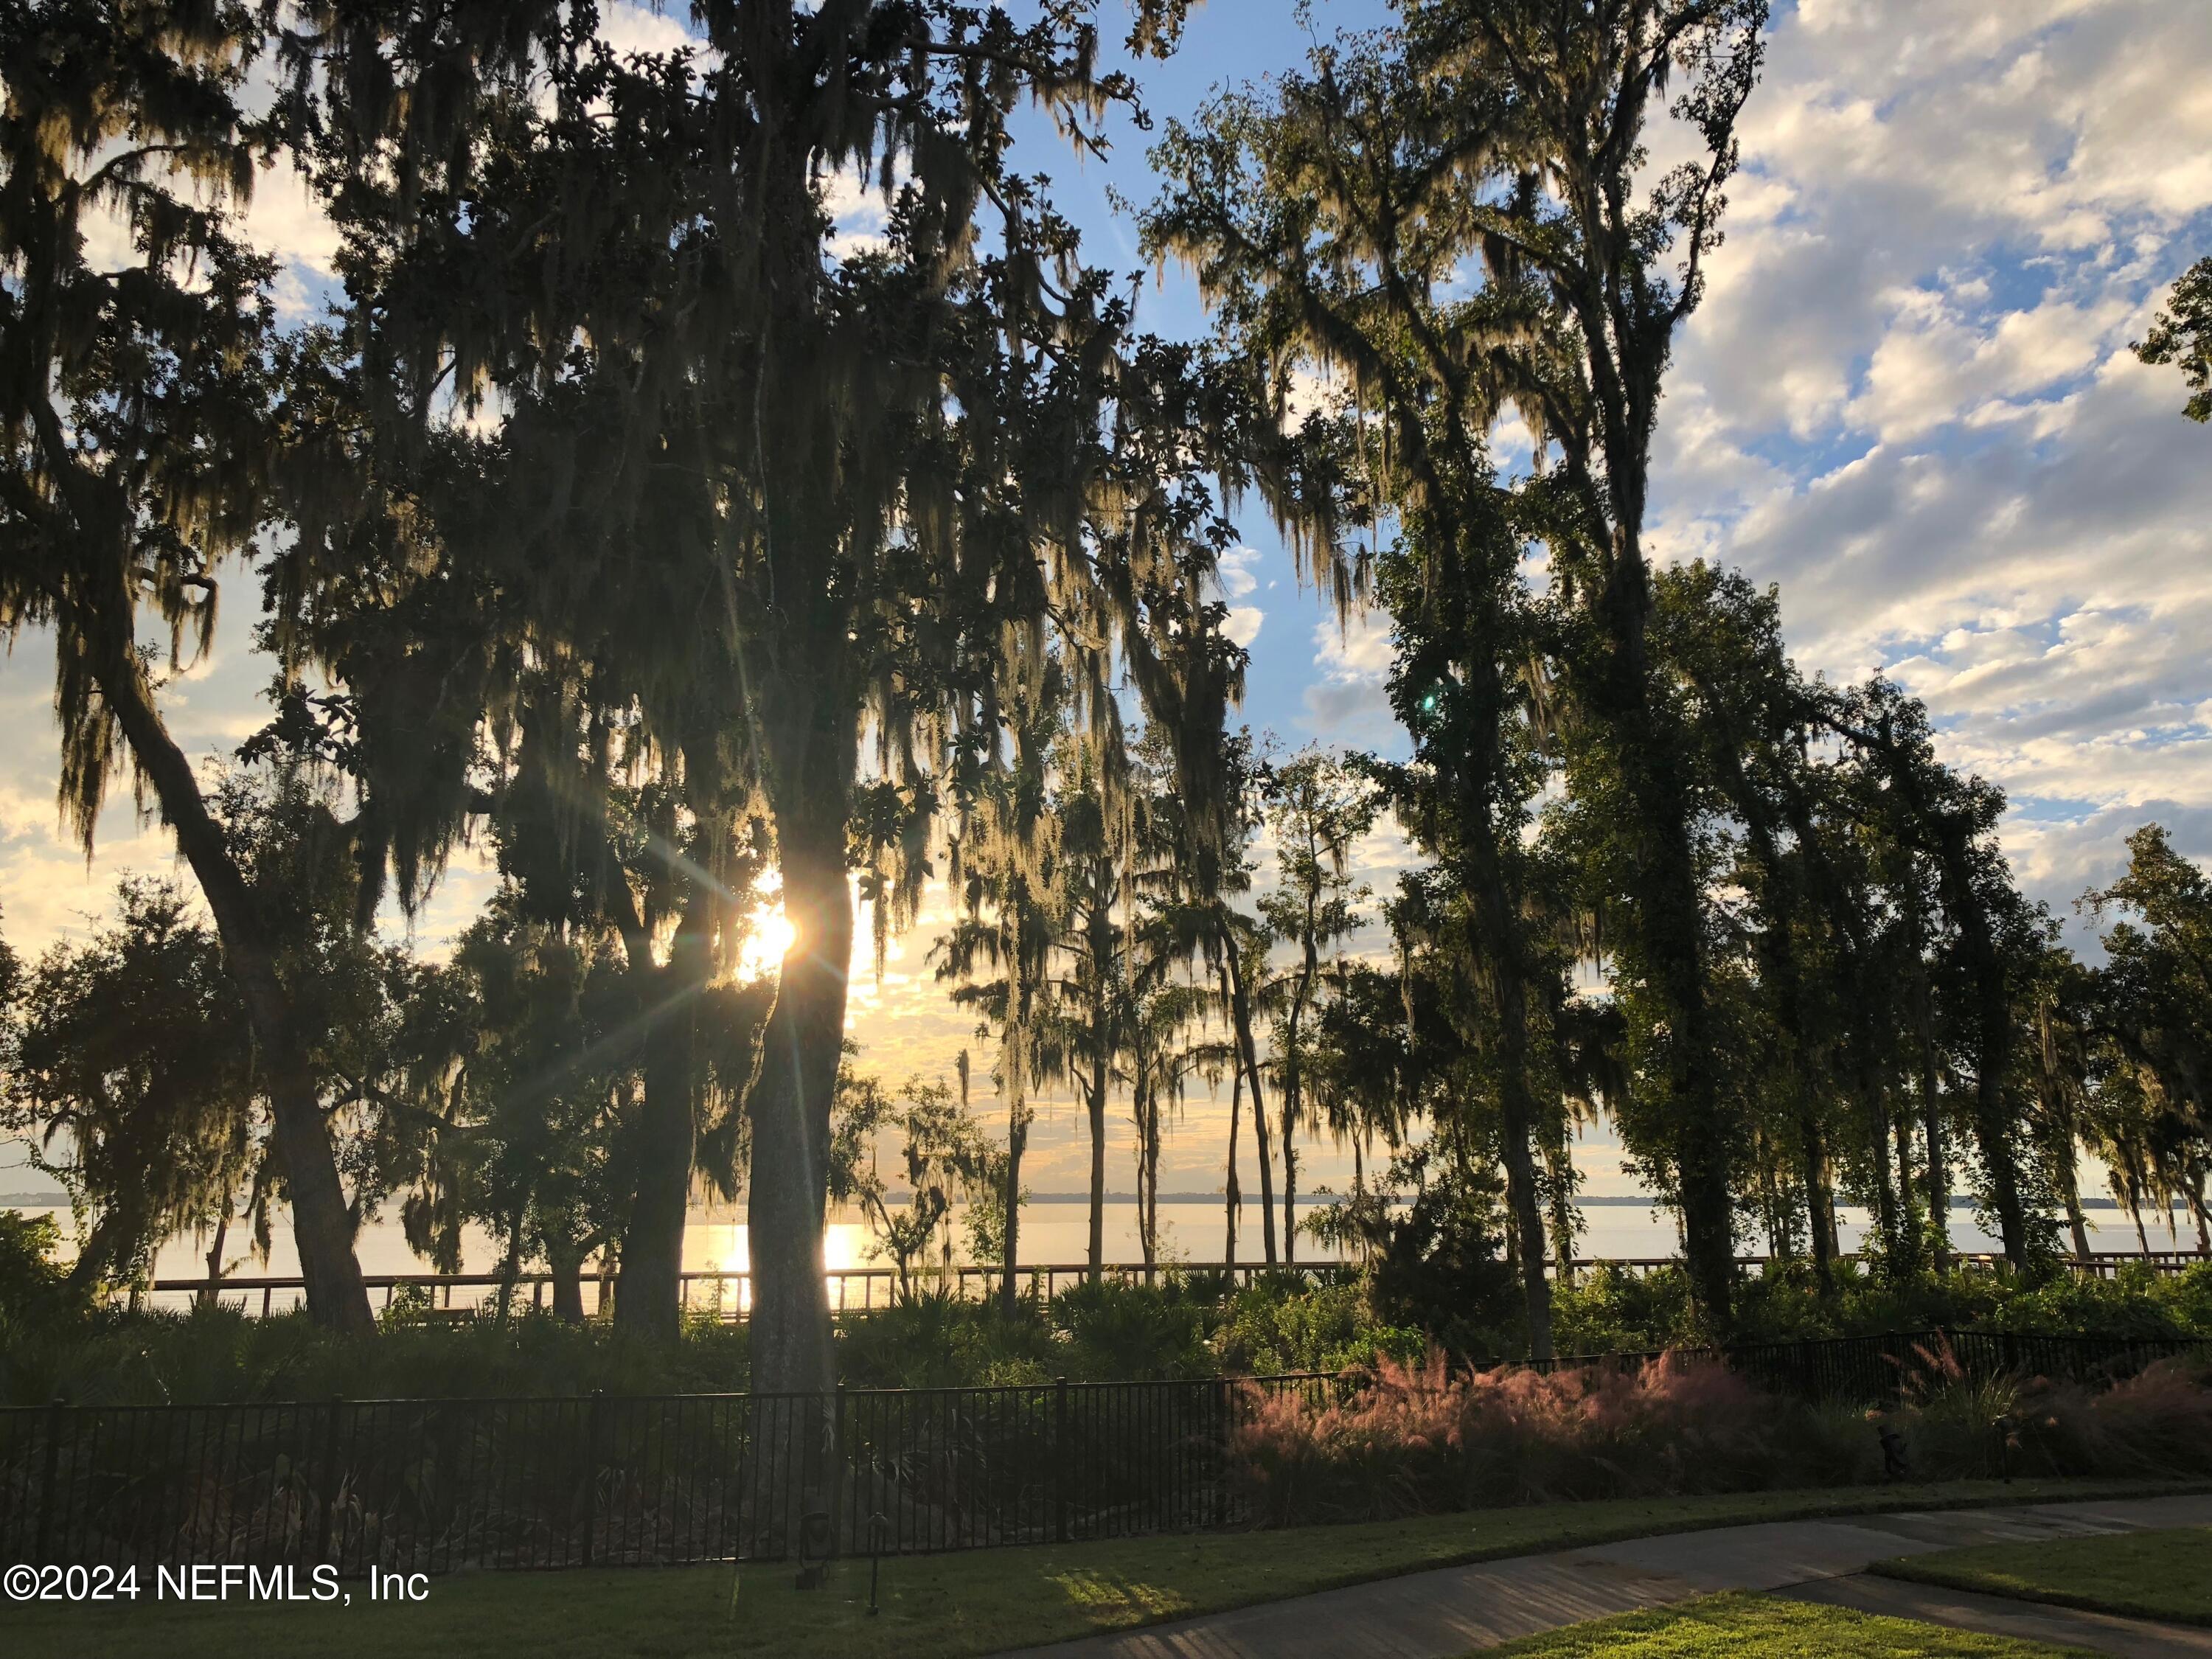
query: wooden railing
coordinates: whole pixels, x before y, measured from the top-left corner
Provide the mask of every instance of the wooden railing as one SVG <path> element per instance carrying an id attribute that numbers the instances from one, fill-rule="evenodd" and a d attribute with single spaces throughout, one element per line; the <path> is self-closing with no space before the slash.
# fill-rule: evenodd
<path id="1" fill-rule="evenodd" d="M 368 1275 L 365 1282 L 382 1309 L 420 1295 L 432 1316 L 462 1315 L 497 1302 L 501 1287 L 511 1284 L 510 1305 L 544 1309 L 551 1300 L 551 1275 L 526 1272 L 511 1281 L 496 1273 Z M 117 1294 L 133 1306 L 184 1307 L 214 1295 L 222 1302 L 262 1316 L 294 1310 L 304 1300 L 303 1281 L 296 1277 L 240 1276 L 211 1284 L 204 1278 L 160 1279 Z M 1119 1284 L 1157 1283 L 1170 1274 L 1225 1276 L 1243 1285 L 1269 1273 L 1290 1273 L 1317 1280 L 1345 1270 L 1346 1264 L 1331 1261 L 1272 1267 L 1261 1263 L 1111 1263 L 1101 1267 L 1101 1278 Z M 746 1271 L 700 1270 L 681 1273 L 680 1299 L 687 1312 L 738 1322 L 748 1316 L 751 1304 L 750 1274 Z M 825 1275 L 831 1308 L 838 1314 L 862 1314 L 889 1307 L 897 1300 L 897 1272 L 889 1266 L 833 1269 Z M 2174 1274 L 2207 1258 L 2200 1252 L 2172 1250 L 2148 1253 L 2100 1253 L 2063 1264 L 2077 1274 L 2111 1279 L 2130 1263 Z M 1002 1273 L 997 1265 L 969 1265 L 917 1272 L 916 1282 L 968 1299 L 982 1299 L 996 1291 Z M 1024 1294 L 1046 1302 L 1090 1277 L 1085 1263 L 1042 1263 L 1017 1268 Z M 1577 1258 L 1572 1265 L 1578 1273 L 1602 1267 L 1640 1276 L 1680 1266 L 1679 1258 Z M 611 1279 L 593 1274 L 582 1280 L 585 1312 L 594 1317 L 611 1306 Z M 1966 1253 L 1953 1256 L 1954 1265 L 1966 1271 L 1995 1271 L 2004 1261 L 1998 1254 Z M 1738 1264 L 1747 1271 L 1763 1271 L 1770 1258 L 1742 1255 Z"/>

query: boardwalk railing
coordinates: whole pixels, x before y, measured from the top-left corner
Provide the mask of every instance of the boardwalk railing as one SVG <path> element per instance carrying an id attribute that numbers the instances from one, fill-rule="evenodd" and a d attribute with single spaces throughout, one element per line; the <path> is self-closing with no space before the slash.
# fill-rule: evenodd
<path id="1" fill-rule="evenodd" d="M 1236 1429 L 1261 1397 L 1293 1394 L 1312 1408 L 1356 1397 L 1361 1379 L 1306 1374 L 1271 1377 L 791 1395 L 294 1402 L 210 1406 L 39 1407 L 0 1411 L 0 1561 L 148 1568 L 194 1562 L 415 1571 L 780 1559 L 872 1552 L 906 1553 L 1247 1526 L 1254 1520 L 1232 1464 Z M 1894 1401 L 1946 1340 L 1935 1331 L 1672 1353 L 1585 1356 L 1553 1366 L 1726 1364 L 1773 1392 L 1861 1405 Z M 2193 1344 L 1967 1334 L 1948 1337 L 1948 1351 L 1966 1376 L 2027 1372 L 2094 1381 L 2124 1375 Z"/>
<path id="2" fill-rule="evenodd" d="M 524 1273 L 510 1280 L 496 1273 L 367 1275 L 366 1285 L 382 1309 L 410 1297 L 436 1313 L 460 1313 L 495 1304 L 504 1285 L 514 1307 L 543 1309 L 551 1304 L 553 1279 L 544 1273 Z M 261 1317 L 293 1310 L 304 1304 L 304 1284 L 298 1277 L 240 1276 L 211 1281 L 204 1277 L 161 1279 L 116 1293 L 133 1305 L 179 1309 L 209 1298 Z M 1322 1280 L 1354 1269 L 1340 1261 L 1308 1261 L 1281 1267 L 1253 1263 L 1109 1263 L 1100 1269 L 1103 1279 L 1126 1285 L 1209 1277 L 1243 1285 L 1274 1274 Z M 701 1270 L 680 1274 L 682 1303 L 687 1312 L 742 1322 L 751 1307 L 750 1274 L 744 1271 Z M 833 1312 L 862 1314 L 892 1305 L 897 1297 L 897 1274 L 889 1267 L 830 1270 L 824 1277 Z M 2112 1279 L 2130 1265 L 2173 1275 L 2209 1259 L 2197 1252 L 2103 1253 L 2062 1263 L 2078 1275 Z M 1002 1273 L 998 1266 L 969 1264 L 920 1276 L 921 1284 L 968 1300 L 984 1300 L 995 1291 Z M 1090 1277 L 1085 1263 L 1044 1263 L 1017 1268 L 1024 1294 L 1046 1303 Z M 1590 1258 L 1573 1262 L 1577 1273 L 1605 1268 L 1640 1277 L 1681 1266 L 1679 1258 Z M 582 1279 L 582 1300 L 588 1316 L 598 1316 L 611 1307 L 611 1281 L 596 1275 Z M 1952 1259 L 1964 1271 L 1996 1271 L 2003 1265 L 2002 1256 L 1966 1253 Z M 1739 1257 L 1741 1268 L 1754 1273 L 1769 1266 L 1768 1257 Z"/>

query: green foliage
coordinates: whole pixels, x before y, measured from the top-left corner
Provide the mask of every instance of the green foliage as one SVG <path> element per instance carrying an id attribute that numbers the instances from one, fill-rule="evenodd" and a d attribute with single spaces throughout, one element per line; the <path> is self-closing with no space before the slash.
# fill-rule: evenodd
<path id="1" fill-rule="evenodd" d="M 0 1093 L 0 1125 L 36 1139 L 36 1165 L 66 1183 L 87 1226 L 71 1276 L 88 1285 L 131 1282 L 166 1238 L 228 1216 L 263 1179 L 263 1152 L 246 1021 L 216 937 L 172 882 L 126 879 L 118 886 L 118 917 L 81 945 L 56 945 L 34 966 L 24 985 L 23 1012 Z"/>
<path id="2" fill-rule="evenodd" d="M 335 1391 L 353 1395 L 720 1391 L 748 1387 L 746 1328 L 700 1310 L 672 1341 L 647 1341 L 595 1321 L 576 1325 L 538 1313 L 458 1320 L 434 1312 L 427 1297 L 397 1297 L 374 1337 L 334 1338 L 297 1315 L 258 1321 L 226 1310 L 132 1314 L 88 1302 L 51 1261 L 52 1225 L 0 1214 L 0 1403 L 33 1403 L 52 1397 L 125 1401 L 313 1398 Z M 1443 1302 L 1380 1305 L 1375 1279 L 1349 1270 L 1316 1284 L 1285 1273 L 1231 1289 L 1217 1277 L 1164 1270 L 1156 1284 L 1064 1286 L 1048 1310 L 1021 1297 L 1010 1318 L 992 1301 L 961 1300 L 924 1285 L 897 1306 L 841 1320 L 836 1333 L 837 1373 L 852 1387 L 921 1388 L 1337 1371 L 1419 1361 L 1437 1343 L 1462 1358 L 1488 1360 L 1516 1351 L 1514 1284 L 1494 1259 L 1479 1255 L 1471 1281 L 1436 1259 L 1419 1269 Z M 1743 1292 L 1745 1340 L 1776 1340 L 1941 1328 L 2061 1334 L 2212 1337 L 2212 1264 L 2175 1275 L 2029 1284 L 1983 1273 L 1889 1283 L 1844 1265 L 1833 1297 L 1817 1296 L 1802 1269 L 1747 1281 Z M 1595 1271 L 1557 1291 L 1560 1352 L 1644 1352 L 1709 1340 L 1680 1268 L 1643 1275 Z"/>
<path id="3" fill-rule="evenodd" d="M 2212 256 L 2199 260 L 2178 281 L 2169 301 L 2171 310 L 2159 314 L 2148 336 L 2133 347 L 2142 362 L 2154 366 L 2178 365 L 2193 394 L 2183 410 L 2188 418 L 2199 422 L 2212 422 Z"/>
<path id="4" fill-rule="evenodd" d="M 1265 1374 L 1314 1370 L 1327 1371 L 1371 1364 L 1384 1354 L 1401 1358 L 1417 1357 L 1426 1346 L 1427 1337 L 1416 1328 L 1381 1325 L 1375 1320 L 1363 1287 L 1349 1279 L 1304 1291 L 1293 1281 L 1263 1279 L 1239 1292 L 1227 1304 L 1215 1341 L 1224 1370 L 1231 1374 Z"/>
<path id="5" fill-rule="evenodd" d="M 1386 1237 L 1370 1261 L 1369 1296 L 1376 1317 L 1387 1327 L 1423 1329 L 1449 1351 L 1462 1354 L 1492 1354 L 1505 1351 L 1496 1333 L 1516 1328 L 1520 1316 L 1516 1278 L 1502 1258 L 1495 1210 L 1451 1186 L 1425 1188 L 1407 1211 L 1391 1218 Z"/>
<path id="6" fill-rule="evenodd" d="M 1074 1374 L 1094 1378 L 1166 1379 L 1218 1375 L 1221 1359 L 1207 1340 L 1218 1310 L 1196 1297 L 1185 1294 L 1185 1286 L 1171 1277 L 1161 1285 L 1083 1285 L 1054 1297 L 1048 1311 L 1052 1324 L 1063 1334 Z"/>
<path id="7" fill-rule="evenodd" d="M 26 1216 L 12 1210 L 0 1210 L 0 1356 L 38 1331 L 89 1321 L 95 1286 L 68 1272 L 53 1256 L 60 1242 L 58 1228 L 49 1216 Z"/>
<path id="8" fill-rule="evenodd" d="M 1744 1284 L 1734 1339 L 1747 1341 L 1808 1339 L 1905 1330 L 1975 1328 L 2049 1334 L 2160 1337 L 2212 1336 L 2212 1263 L 2198 1264 L 2177 1275 L 2133 1266 L 2112 1280 L 2062 1274 L 2043 1280 L 1980 1271 L 1888 1279 L 1848 1262 L 1838 1264 L 1834 1293 L 1817 1295 L 1806 1267 L 1774 1267 Z M 1707 1343 L 1713 1334 L 1698 1316 L 1682 1270 L 1671 1267 L 1638 1274 L 1615 1268 L 1591 1269 L 1555 1291 L 1559 1347 L 1562 1353 L 1644 1351 Z"/>
<path id="9" fill-rule="evenodd" d="M 921 1293 L 916 1274 L 927 1269 L 940 1242 L 946 1266 L 951 1251 L 949 1212 L 956 1202 L 968 1205 L 970 1238 L 983 1243 L 1002 1243 L 1006 1156 L 994 1151 L 967 1104 L 943 1083 L 909 1079 L 896 1103 L 876 1079 L 850 1070 L 855 1046 L 848 1042 L 845 1069 L 841 1072 L 831 1122 L 830 1198 L 833 1204 L 852 1203 L 860 1210 L 872 1235 L 871 1255 L 890 1257 L 896 1272 L 896 1295 L 904 1302 Z M 908 1196 L 903 1207 L 892 1207 L 878 1164 L 881 1136 L 896 1131 Z M 980 1252 L 974 1259 L 998 1259 Z"/>
<path id="10" fill-rule="evenodd" d="M 509 1320 L 429 1321 L 404 1308 L 372 1335 L 330 1333 L 301 1312 L 260 1319 L 224 1308 L 200 1308 L 186 1313 L 125 1313 L 113 1310 L 9 1330 L 0 1346 L 0 1402 L 21 1406 L 58 1398 L 89 1405 L 396 1397 L 450 1398 L 742 1390 L 747 1383 L 745 1327 L 719 1324 L 692 1328 L 674 1344 L 641 1341 L 599 1322 L 580 1326 L 532 1310 Z"/>

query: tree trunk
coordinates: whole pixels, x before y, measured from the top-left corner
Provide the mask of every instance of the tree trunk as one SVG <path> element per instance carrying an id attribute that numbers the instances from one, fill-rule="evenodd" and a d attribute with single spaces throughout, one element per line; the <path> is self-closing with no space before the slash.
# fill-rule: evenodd
<path id="1" fill-rule="evenodd" d="M 1875 1158 L 1875 1227 L 1887 1259 L 1895 1261 L 1900 1244 L 1898 1204 L 1893 1184 L 1893 1175 L 1890 1140 L 1886 1124 L 1876 1115 L 1871 1141 Z"/>
<path id="2" fill-rule="evenodd" d="M 564 1252 L 550 1252 L 548 1267 L 552 1286 L 552 1312 L 558 1320 L 568 1324 L 581 1324 L 585 1318 L 581 1286 L 582 1255 Z"/>
<path id="3" fill-rule="evenodd" d="M 125 1224 L 112 1207 L 102 1210 L 71 1265 L 65 1279 L 74 1292 L 95 1291 L 110 1282 L 110 1274 L 125 1238 L 143 1236 L 142 1224 Z M 131 1294 L 135 1308 L 138 1294 L 134 1287 Z"/>
<path id="4" fill-rule="evenodd" d="M 277 951 L 245 879 L 210 811 L 190 763 L 167 731 L 135 655 L 100 673 L 100 688 L 208 902 L 231 975 L 246 1006 L 271 1106 L 271 1143 L 293 1210 L 295 1238 L 309 1315 L 325 1328 L 356 1334 L 373 1333 L 375 1324 L 354 1246 L 355 1219 L 345 1197 L 329 1129 L 276 966 Z"/>
<path id="5" fill-rule="evenodd" d="M 1311 996 L 1318 966 L 1317 940 L 1316 937 L 1317 891 L 1307 891 L 1301 973 L 1288 1016 L 1282 1108 L 1282 1138 L 1284 1175 L 1284 1258 L 1286 1264 L 1295 1262 L 1297 1228 L 1295 1205 L 1297 1175 L 1295 1139 L 1302 1101 L 1303 1085 L 1301 1046 L 1304 1017 Z M 1317 861 L 1318 853 L 1309 844 L 1309 855 Z"/>
<path id="6" fill-rule="evenodd" d="M 1154 1088 L 1140 1072 L 1135 1091 L 1135 1113 L 1139 1139 L 1138 1204 L 1141 1253 L 1148 1285 L 1153 1282 L 1158 1257 L 1158 1177 L 1160 1152 L 1159 1102 Z"/>
<path id="7" fill-rule="evenodd" d="M 1548 1151 L 1553 1177 L 1552 1184 L 1551 1249 L 1555 1259 L 1557 1279 L 1561 1285 L 1572 1285 L 1576 1281 L 1575 1258 L 1575 1226 L 1571 1154 L 1567 1140 L 1564 1137 Z"/>
<path id="8" fill-rule="evenodd" d="M 2051 1123 L 2052 1162 L 2077 1261 L 2087 1262 L 2091 1254 L 2078 1190 L 2077 1145 L 2069 1088 L 2060 1070 L 2056 1036 L 2048 1002 L 2039 999 L 2037 1008 L 2039 1085 Z"/>
<path id="9" fill-rule="evenodd" d="M 524 1216 L 518 1209 L 507 1217 L 508 1244 L 501 1265 L 499 1286 L 496 1302 L 496 1319 L 502 1327 L 508 1322 L 512 1310 L 514 1294 L 521 1271 Z"/>
<path id="10" fill-rule="evenodd" d="M 1719 1091 L 1705 974 L 1703 895 L 1692 839 L 1689 804 L 1680 769 L 1687 763 L 1683 745 L 1667 740 L 1655 717 L 1647 629 L 1652 600 L 1639 541 L 1644 490 L 1636 456 L 1607 457 L 1615 496 L 1613 567 L 1595 608 L 1606 648 L 1589 684 L 1590 702 L 1607 727 L 1607 755 L 1633 809 L 1638 942 L 1669 1031 L 1664 1051 L 1665 1090 L 1674 1121 L 1674 1152 L 1686 1262 L 1693 1295 L 1717 1334 L 1725 1334 L 1732 1321 L 1735 1264 L 1733 1199 L 1729 1179 L 1733 1133 Z"/>
<path id="11" fill-rule="evenodd" d="M 1527 993 L 1522 951 L 1520 909 L 1509 886 L 1486 799 L 1468 813 L 1480 826 L 1473 896 L 1476 904 L 1475 934 L 1468 940 L 1476 961 L 1488 963 L 1497 1024 L 1498 1084 L 1502 1110 L 1501 1152 L 1507 1178 L 1507 1200 L 1521 1276 L 1531 1359 L 1548 1362 L 1553 1356 L 1550 1285 L 1546 1272 L 1546 1235 L 1533 1149 L 1539 1120 L 1538 1103 L 1528 1085 L 1529 1049 Z M 1502 704 L 1502 685 L 1492 693 Z"/>
<path id="12" fill-rule="evenodd" d="M 1810 1244 L 1816 1281 L 1822 1297 L 1832 1295 L 1834 1290 L 1833 1251 L 1835 1236 L 1832 1196 L 1829 1189 L 1826 1151 L 1819 1122 L 1807 1103 L 1801 1102 L 1799 1125 L 1802 1177 L 1804 1182 Z"/>
<path id="13" fill-rule="evenodd" d="M 748 1231 L 754 1300 L 749 1335 L 754 1387 L 761 1392 L 823 1393 L 833 1385 L 830 1328 L 822 1249 L 830 1116 L 843 1036 L 854 918 L 845 871 L 845 790 L 827 787 L 778 812 L 777 835 L 785 915 L 794 933 L 781 964 L 777 997 L 764 1030 L 758 1069 L 747 1098 L 751 1121 Z"/>
<path id="14" fill-rule="evenodd" d="M 1004 1243 L 1000 1286 L 1000 1315 L 1011 1321 L 1018 1310 L 1018 1268 L 1022 1158 L 1025 1150 L 1027 1124 L 1023 1118 L 1023 1107 L 1018 1085 L 1009 1085 L 1013 1098 L 1010 1107 L 1008 1157 L 1004 1198 Z"/>
<path id="15" fill-rule="evenodd" d="M 223 1277 L 222 1256 L 231 1212 L 228 1200 L 216 1221 L 213 1239 L 205 1258 L 207 1270 L 205 1285 L 200 1297 L 201 1305 L 211 1309 L 219 1305 L 220 1290 Z"/>
<path id="16" fill-rule="evenodd" d="M 2053 1161 L 2058 1180 L 2059 1189 L 2077 1261 L 2086 1262 L 2092 1255 L 2085 1217 L 2080 1198 L 2075 1137 L 2071 1113 L 2062 1099 L 2055 1102 L 2057 1138 L 2060 1144 L 2053 1149 Z"/>
<path id="17" fill-rule="evenodd" d="M 1278 1264 L 1273 1188 L 1272 1152 L 1252 1031 L 1251 1011 L 1233 936 L 1224 928 L 1222 942 L 1224 983 L 1227 989 L 1240 1061 L 1245 1072 L 1250 1092 L 1261 1187 L 1264 1260 L 1270 1267 Z"/>
<path id="18" fill-rule="evenodd" d="M 1094 1285 L 1100 1283 L 1103 1273 L 1103 1240 L 1106 1179 L 1108 1060 L 1103 1018 L 1094 1021 L 1093 1073 L 1087 1102 L 1091 1146 L 1087 1256 L 1088 1280 Z"/>
<path id="19" fill-rule="evenodd" d="M 1914 896 L 1908 907 L 1911 944 L 1916 960 L 1923 963 L 1914 982 L 1913 1014 L 1917 1042 L 1918 1077 L 1927 1164 L 1926 1188 L 1931 1238 L 1938 1272 L 1948 1270 L 1951 1247 L 1948 1224 L 1948 1151 L 1942 1120 L 1942 1102 L 1935 1042 L 1931 988 L 1924 963 L 1926 943 L 1919 900 Z M 1916 882 L 1907 890 L 1917 896 Z"/>
<path id="20" fill-rule="evenodd" d="M 2003 1253 L 2014 1271 L 2025 1272 L 2028 1265 L 2026 1218 L 2011 1140 L 2013 1127 L 2003 1114 L 2001 1082 L 1987 1071 L 2000 1050 L 1990 1042 L 1986 1032 L 1978 1063 L 1985 1073 L 1978 1079 L 1973 1126 L 1978 1151 L 1990 1186 L 1990 1200 L 1997 1214 Z"/>
<path id="21" fill-rule="evenodd" d="M 1951 1249 L 1949 1225 L 1948 1154 L 1942 1121 L 1943 1103 L 1932 1052 L 1932 1040 L 1924 1034 L 1920 1080 L 1923 1107 L 1923 1130 L 1927 1165 L 1926 1188 L 1931 1235 L 1939 1267 L 1946 1266 Z"/>
<path id="22" fill-rule="evenodd" d="M 1242 1115 L 1243 1073 L 1241 1065 L 1232 1066 L 1232 1098 L 1224 1190 L 1225 1231 L 1224 1263 L 1232 1270 L 1237 1263 L 1237 1224 L 1241 1200 L 1237 1167 L 1238 1133 Z"/>
<path id="23" fill-rule="evenodd" d="M 643 1105 L 635 1131 L 637 1182 L 622 1246 L 614 1316 L 616 1328 L 653 1340 L 673 1341 L 681 1331 L 683 1243 L 688 1218 L 696 1133 L 696 1002 L 708 975 L 707 923 L 711 901 L 704 888 L 695 886 L 665 968 L 640 975 L 647 1032 Z"/>
<path id="24" fill-rule="evenodd" d="M 1914 1185 L 1911 1167 L 1911 1141 L 1908 1114 L 1898 1111 L 1892 1115 L 1890 1126 L 1894 1136 L 1896 1166 L 1894 1179 L 1896 1190 L 1899 1266 L 1910 1269 L 1917 1266 L 1920 1254 L 1920 1230 L 1916 1223 L 1913 1200 Z"/>

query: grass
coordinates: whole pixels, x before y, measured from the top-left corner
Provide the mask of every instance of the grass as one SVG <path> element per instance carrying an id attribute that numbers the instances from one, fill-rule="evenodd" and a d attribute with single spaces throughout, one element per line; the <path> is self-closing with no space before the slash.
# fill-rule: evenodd
<path id="1" fill-rule="evenodd" d="M 1601 1655 L 1612 1659 L 2048 1659 L 2069 1650 L 1917 1622 L 1759 1595 L 1732 1594 L 1563 1628 L 1486 1650 L 1486 1659 L 1576 1659 Z"/>
<path id="2" fill-rule="evenodd" d="M 419 1659 L 422 1654 L 527 1651 L 547 1659 L 726 1659 L 775 1655 L 805 1659 L 951 1659 L 1133 1626 L 1431 1568 L 1698 1528 L 1836 1515 L 2171 1492 L 2172 1483 L 2062 1481 L 1971 1482 L 1546 1505 L 1347 1526 L 1204 1536 L 1182 1535 L 892 1559 L 882 1565 L 881 1616 L 867 1615 L 868 1563 L 842 1562 L 823 1591 L 797 1592 L 789 1565 L 457 1576 L 431 1581 L 425 1602 L 370 1604 L 356 1583 L 351 1606 L 153 1603 L 90 1607 L 50 1603 L 7 1608 L 9 1659 L 78 1659 L 86 1651 L 158 1650 L 164 1659 L 234 1659 L 241 1652 L 284 1653 L 290 1659 Z"/>
<path id="3" fill-rule="evenodd" d="M 2212 1626 L 2212 1528 L 2184 1528 L 2016 1544 L 1975 1547 L 1878 1563 L 1873 1570 L 1885 1575 L 1960 1589 L 2172 1622 Z"/>

